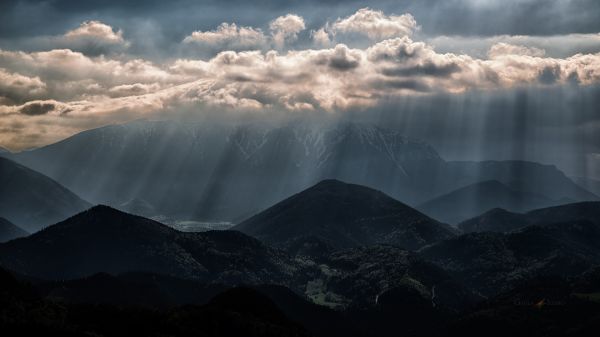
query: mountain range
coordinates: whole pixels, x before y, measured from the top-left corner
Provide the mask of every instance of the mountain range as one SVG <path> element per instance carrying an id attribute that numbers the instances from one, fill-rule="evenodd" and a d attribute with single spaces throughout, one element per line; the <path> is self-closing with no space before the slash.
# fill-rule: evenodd
<path id="1" fill-rule="evenodd" d="M 496 180 L 491 180 L 472 184 L 431 200 L 417 207 L 421 211 L 437 219 L 453 224 L 472 218 L 494 208 L 501 208 L 516 212 L 521 212 L 563 203 L 568 203 L 570 200 L 553 200 L 540 195 L 535 194 L 514 189 Z"/>
<path id="2" fill-rule="evenodd" d="M 576 221 L 588 221 L 596 224 L 600 224 L 600 202 L 582 202 L 538 209 L 525 213 L 518 213 L 512 212 L 502 209 L 493 209 L 478 216 L 460 223 L 457 227 L 465 233 L 476 232 L 508 232 L 532 225 L 545 225 L 559 222 Z"/>
<path id="3" fill-rule="evenodd" d="M 121 212 L 106 206 L 97 206 L 24 238 L 15 240 L 0 245 L 0 265 L 26 276 L 47 279 L 66 279 L 83 277 L 100 272 L 117 274 L 127 272 L 150 272 L 206 281 L 228 283 L 276 283 L 294 286 L 289 279 L 302 267 L 278 250 L 273 249 L 250 237 L 236 231 L 216 231 L 200 233 L 183 233 L 151 220 Z"/>
<path id="4" fill-rule="evenodd" d="M 492 296 L 511 289 L 521 283 L 539 276 L 572 277 L 579 275 L 591 267 L 600 263 L 600 227 L 597 221 L 574 219 L 570 220 L 556 219 L 556 221 L 538 223 L 508 233 L 486 232 L 471 233 L 439 242 L 421 249 L 419 253 L 423 258 L 434 263 L 445 270 L 454 278 L 476 292 L 485 296 Z"/>
<path id="5" fill-rule="evenodd" d="M 302 122 L 271 126 L 248 123 L 236 124 L 160 121 L 137 121 L 131 123 L 108 126 L 83 132 L 54 144 L 29 151 L 3 155 L 54 179 L 86 200 L 119 208 L 132 202 L 140 210 L 183 220 L 239 222 L 289 196 L 325 179 L 336 179 L 377 189 L 409 205 L 418 205 L 466 186 L 491 180 L 504 184 L 516 193 L 538 196 L 534 203 L 523 202 L 519 211 L 553 205 L 558 201 L 574 201 L 597 200 L 596 196 L 573 182 L 554 166 L 519 161 L 447 162 L 426 142 L 405 137 L 396 130 L 369 124 L 351 123 L 327 123 L 320 125 Z M 451 209 L 443 214 L 444 219 L 468 218 L 477 214 L 455 215 Z M 255 198 L 256 191 L 261 191 L 261 198 Z"/>
<path id="6" fill-rule="evenodd" d="M 600 264 L 600 202 L 583 202 L 519 213 L 497 209 L 480 216 L 487 219 L 484 225 L 459 226 L 470 233 L 463 234 L 374 189 L 335 180 L 325 180 L 276 204 L 241 223 L 234 230 L 193 233 L 180 232 L 153 220 L 123 212 L 107 206 L 96 206 L 31 235 L 0 244 L 0 266 L 22 281 L 17 281 L 0 268 L 0 281 L 5 283 L 0 293 L 0 325 L 22 331 L 57 331 L 56 336 L 88 330 L 104 336 L 117 336 L 121 333 L 151 335 L 171 331 L 171 335 L 201 333 L 211 336 L 208 326 L 239 334 L 254 335 L 266 332 L 287 335 L 350 336 L 355 335 L 396 336 L 400 328 L 406 335 L 427 336 L 463 332 L 466 337 L 477 331 L 486 319 L 510 320 L 511 311 L 505 309 L 506 298 L 536 303 L 554 293 L 545 293 L 559 280 L 557 291 L 568 294 L 562 313 L 580 313 L 595 302 L 594 267 Z M 569 316 L 554 318 L 562 324 L 572 322 Z M 593 317 L 582 313 L 585 322 L 593 322 Z M 553 326 L 550 330 L 564 332 L 565 328 Z M 98 321 L 111 322 L 106 328 Z M 576 323 L 585 328 L 592 323 Z"/>

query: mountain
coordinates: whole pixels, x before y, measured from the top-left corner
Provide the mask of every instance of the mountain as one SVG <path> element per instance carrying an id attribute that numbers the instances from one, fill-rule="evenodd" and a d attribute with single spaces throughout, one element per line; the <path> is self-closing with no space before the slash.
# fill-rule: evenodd
<path id="1" fill-rule="evenodd" d="M 459 162 L 448 162 L 446 167 L 448 179 L 452 179 L 459 187 L 483 181 L 496 180 L 516 191 L 537 195 L 553 200 L 568 200 L 572 202 L 583 201 L 595 201 L 600 200 L 598 196 L 588 191 L 576 184 L 561 171 L 552 165 L 546 165 L 534 162 L 510 160 L 505 161 Z"/>
<path id="2" fill-rule="evenodd" d="M 70 191 L 53 180 L 24 166 L 7 159 L 0 157 L 0 203 L 0 214 L 12 222 L 17 223 L 26 231 L 34 232 L 48 225 L 64 219 L 87 208 L 89 204 Z"/>
<path id="3" fill-rule="evenodd" d="M 520 212 L 552 205 L 556 205 L 558 202 L 536 194 L 516 190 L 496 180 L 490 180 L 470 185 L 441 196 L 427 202 L 417 207 L 422 212 L 434 218 L 450 223 L 455 224 L 483 213 L 488 210 L 495 208 L 503 208 L 511 211 Z"/>
<path id="4" fill-rule="evenodd" d="M 577 221 L 588 221 L 593 223 L 600 224 L 600 202 L 582 202 L 544 208 L 535 210 L 523 214 L 510 212 L 502 209 L 493 209 L 481 215 L 465 221 L 457 225 L 464 233 L 489 231 L 496 232 L 507 232 L 511 231 L 535 224 L 542 225 L 560 222 Z"/>
<path id="5" fill-rule="evenodd" d="M 230 231 L 216 231 L 200 233 L 183 233 L 151 220 L 121 212 L 106 206 L 97 206 L 30 236 L 0 245 L 0 265 L 24 275 L 46 279 L 67 279 L 78 278 L 101 272 L 116 274 L 127 272 L 150 272 L 176 276 L 183 278 L 225 283 L 265 283 L 290 284 L 292 275 L 298 272 L 299 266 L 281 252 L 266 246 L 257 240 L 238 232 Z"/>
<path id="6" fill-rule="evenodd" d="M 600 226 L 600 202 L 596 201 L 597 202 L 584 202 L 568 204 L 558 206 L 539 209 L 531 211 L 526 214 L 528 218 L 532 219 L 532 222 L 543 224 L 548 224 L 569 221 L 588 221 Z"/>
<path id="7" fill-rule="evenodd" d="M 292 194 L 325 179 L 336 179 L 375 188 L 409 205 L 417 205 L 462 187 L 488 180 L 496 180 L 516 190 L 556 200 L 566 199 L 574 201 L 595 200 L 595 196 L 574 183 L 554 166 L 518 161 L 494 162 L 447 162 L 426 142 L 405 137 L 399 130 L 371 124 L 326 121 L 316 122 L 295 120 L 285 124 L 176 121 L 138 121 L 85 131 L 54 144 L 28 151 L 2 155 L 34 169 L 54 179 L 84 198 L 97 204 L 107 204 L 117 207 L 134 199 L 142 199 L 155 207 L 154 211 L 171 219 L 184 220 L 239 222 Z M 261 197 L 256 199 L 256 191 L 261 191 Z M 156 214 L 140 214 L 148 217 Z"/>
<path id="8" fill-rule="evenodd" d="M 589 191 L 597 195 L 600 195 L 600 181 L 598 180 L 582 177 L 571 177 L 572 180 L 579 185 Z"/>
<path id="9" fill-rule="evenodd" d="M 166 216 L 186 219 L 239 221 L 295 192 L 326 178 L 336 178 L 376 187 L 396 196 L 402 195 L 408 200 L 417 198 L 429 188 L 418 184 L 425 179 L 415 179 L 414 175 L 423 175 L 444 162 L 430 146 L 422 142 L 405 138 L 396 131 L 366 125 L 349 123 L 320 125 L 305 123 L 293 123 L 281 126 L 271 126 L 248 123 L 235 125 L 219 123 L 138 121 L 133 123 L 109 126 L 83 132 L 60 142 L 30 151 L 9 155 L 15 160 L 52 177 L 89 200 L 118 206 L 133 199 L 143 199 L 159 208 L 159 212 Z M 254 197 L 257 190 L 263 191 L 261 198 Z"/>
<path id="10" fill-rule="evenodd" d="M 11 240 L 29 235 L 30 234 L 12 223 L 6 219 L 0 217 L 0 243 L 6 242 Z"/>
<path id="11" fill-rule="evenodd" d="M 458 224 L 458 228 L 464 233 L 481 232 L 508 232 L 525 227 L 531 224 L 531 220 L 524 214 L 510 212 L 504 209 L 499 208 L 495 208 L 473 218 L 462 222 Z"/>
<path id="12" fill-rule="evenodd" d="M 375 244 L 392 244 L 414 250 L 431 243 L 454 236 L 453 230 L 448 226 L 434 220 L 377 190 L 354 184 L 349 184 L 336 180 L 325 180 L 276 204 L 264 211 L 242 222 L 233 228 L 271 244 L 287 249 L 296 254 L 306 252 L 306 249 L 320 242 L 325 251 Z"/>
<path id="13" fill-rule="evenodd" d="M 575 219 L 565 222 L 554 222 L 528 226 L 520 230 L 507 233 L 497 233 L 487 232 L 466 234 L 425 247 L 419 252 L 421 256 L 449 272 L 452 276 L 470 288 L 486 296 L 494 295 L 510 289 L 520 282 L 540 276 L 575 276 L 600 262 L 600 223 Z"/>

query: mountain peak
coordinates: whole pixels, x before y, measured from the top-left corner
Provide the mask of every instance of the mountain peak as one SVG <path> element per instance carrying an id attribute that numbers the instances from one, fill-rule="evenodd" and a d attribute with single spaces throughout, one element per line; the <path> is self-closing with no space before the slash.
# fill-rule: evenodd
<path id="1" fill-rule="evenodd" d="M 379 191 L 363 186 L 332 179 L 326 179 L 309 188 L 286 199 L 266 210 L 237 225 L 234 229 L 244 232 L 271 243 L 284 246 L 293 243 L 296 247 L 299 241 L 310 239 L 311 245 L 315 245 L 315 239 L 337 248 L 353 247 L 367 244 L 384 243 L 396 244 L 412 250 L 436 240 L 453 236 L 453 231 L 447 226 L 436 221 Z"/>
<path id="2" fill-rule="evenodd" d="M 281 280 L 288 277 L 286 273 L 294 264 L 282 253 L 264 245 L 257 240 L 241 233 L 221 231 L 201 233 L 188 233 L 180 232 L 158 222 L 126 213 L 105 205 L 98 205 L 25 238 L 0 245 L 0 264 L 25 275 L 50 279 L 64 279 L 82 277 L 101 272 L 116 274 L 127 272 L 147 272 L 163 274 L 193 279 L 215 279 L 221 282 L 232 282 L 237 279 L 240 283 L 248 283 L 271 280 Z M 248 273 L 249 266 L 260 266 L 260 272 Z"/>

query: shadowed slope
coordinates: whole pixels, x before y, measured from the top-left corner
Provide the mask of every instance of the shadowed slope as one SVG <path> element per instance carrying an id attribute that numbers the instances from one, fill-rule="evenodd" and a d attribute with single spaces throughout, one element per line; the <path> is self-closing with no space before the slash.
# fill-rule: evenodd
<path id="1" fill-rule="evenodd" d="M 48 225 L 64 219 L 87 208 L 89 204 L 67 189 L 51 179 L 39 173 L 5 158 L 0 157 L 0 204 L 0 214 L 30 232 L 36 231 Z"/>
<path id="2" fill-rule="evenodd" d="M 453 230 L 448 226 L 438 222 L 381 192 L 360 185 L 348 184 L 335 180 L 326 180 L 277 204 L 241 223 L 234 228 L 265 241 L 288 248 L 293 246 L 300 250 L 304 246 L 295 241 L 321 242 L 332 248 L 342 248 L 385 243 L 397 245 L 410 249 L 415 249 L 440 240 L 454 236 Z"/>
<path id="3" fill-rule="evenodd" d="M 52 279 L 75 278 L 89 275 L 99 272 L 106 272 L 115 274 L 136 271 L 153 272 L 187 278 L 233 283 L 243 282 L 252 283 L 287 283 L 296 266 L 283 253 L 268 247 L 258 241 L 239 232 L 227 231 L 217 231 L 201 233 L 183 233 L 151 220 L 121 212 L 106 206 L 97 206 L 91 209 L 41 231 L 27 238 L 15 240 L 0 246 L 0 263 L 7 268 L 26 275 Z"/>

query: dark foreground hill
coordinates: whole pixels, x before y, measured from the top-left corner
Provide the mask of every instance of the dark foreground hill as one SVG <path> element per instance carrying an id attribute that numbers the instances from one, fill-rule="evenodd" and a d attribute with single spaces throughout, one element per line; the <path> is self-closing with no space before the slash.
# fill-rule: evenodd
<path id="1" fill-rule="evenodd" d="M 87 202 L 53 180 L 39 173 L 5 158 L 0 157 L 0 215 L 17 224 L 29 232 L 33 232 L 82 211 L 90 206 Z"/>
<path id="2" fill-rule="evenodd" d="M 595 336 L 600 326 L 600 270 L 596 268 L 572 278 L 549 277 L 533 279 L 523 283 L 508 291 L 482 303 L 453 322 L 444 332 L 444 336 L 458 336 L 465 337 L 486 335 L 494 337 L 509 336 L 530 336 L 541 337 L 554 336 L 558 337 L 567 336 Z"/>
<path id="3" fill-rule="evenodd" d="M 29 233 L 20 228 L 12 223 L 6 219 L 0 217 L 0 243 L 12 240 L 16 238 L 27 236 Z"/>
<path id="4" fill-rule="evenodd" d="M 0 327 L 4 336 L 46 336 L 50 337 L 93 336 L 117 337 L 122 336 L 144 336 L 148 337 L 171 336 L 177 337 L 190 336 L 291 336 L 298 337 L 311 335 L 301 325 L 289 319 L 268 296 L 249 288 L 235 288 L 227 290 L 215 296 L 202 306 L 190 305 L 180 306 L 167 311 L 159 311 L 141 307 L 87 303 L 56 302 L 42 298 L 33 287 L 16 280 L 7 272 L 0 268 Z"/>
<path id="5" fill-rule="evenodd" d="M 491 296 L 510 289 L 520 282 L 540 276 L 575 276 L 600 262 L 600 225 L 591 221 L 574 220 L 572 221 L 529 226 L 506 234 L 487 232 L 466 234 L 458 237 L 440 242 L 424 248 L 420 252 L 423 257 L 435 263 L 469 288 L 487 296 Z"/>
<path id="6" fill-rule="evenodd" d="M 257 240 L 236 231 L 216 231 L 201 233 L 183 233 L 151 220 L 121 212 L 106 206 L 97 206 L 30 236 L 0 245 L 0 265 L 22 274 L 47 279 L 62 279 L 77 278 L 100 272 L 117 274 L 127 272 L 152 272 L 192 279 L 229 283 L 273 283 L 288 284 L 292 275 L 298 271 L 298 266 L 283 253 L 268 247 Z"/>
<path id="7" fill-rule="evenodd" d="M 295 254 L 317 255 L 325 251 L 332 251 L 336 249 L 378 244 L 391 244 L 410 249 L 416 249 L 428 244 L 455 236 L 453 229 L 380 192 L 363 186 L 345 183 L 335 180 L 325 180 L 295 195 L 242 222 L 233 228 L 271 244 L 284 248 Z"/>

